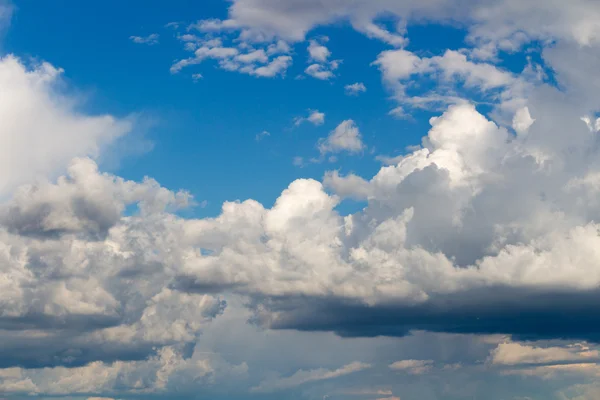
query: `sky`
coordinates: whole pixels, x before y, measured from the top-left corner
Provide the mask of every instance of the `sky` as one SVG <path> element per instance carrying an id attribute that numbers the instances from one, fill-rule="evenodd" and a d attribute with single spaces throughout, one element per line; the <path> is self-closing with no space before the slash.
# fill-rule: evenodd
<path id="1" fill-rule="evenodd" d="M 369 0 L 52 1 L 0 0 L 0 399 L 124 400 L 128 399 L 469 400 L 597 400 L 600 396 L 600 227 L 600 78 L 600 3 L 593 0 Z"/>

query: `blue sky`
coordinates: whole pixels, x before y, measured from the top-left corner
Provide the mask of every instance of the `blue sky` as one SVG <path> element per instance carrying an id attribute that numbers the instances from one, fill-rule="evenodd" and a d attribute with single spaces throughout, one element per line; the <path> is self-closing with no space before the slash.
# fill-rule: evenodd
<path id="1" fill-rule="evenodd" d="M 353 400 L 597 400 L 600 396 L 600 320 L 594 311 L 600 296 L 600 202 L 599 130 L 600 6 L 593 0 L 550 2 L 538 0 L 421 0 L 339 0 L 73 1 L 36 2 L 0 0 L 0 395 L 8 399 L 50 398 L 100 400 L 166 398 Z"/>
<path id="2" fill-rule="evenodd" d="M 125 116 L 138 112 L 143 121 L 137 139 L 144 138 L 153 144 L 153 150 L 140 156 L 138 152 L 122 158 L 117 166 L 107 165 L 124 177 L 138 180 L 147 175 L 155 178 L 167 187 L 188 189 L 199 199 L 209 201 L 206 210 L 195 210 L 202 215 L 217 215 L 222 201 L 251 198 L 270 204 L 294 178 L 305 177 L 320 179 L 325 171 L 333 168 L 372 176 L 381 165 L 372 154 L 398 155 L 404 153 L 406 146 L 417 145 L 428 128 L 427 119 L 434 113 L 418 111 L 410 121 L 386 115 L 394 106 L 375 66 L 369 64 L 386 45 L 358 33 L 345 23 L 315 29 L 311 37 L 327 36 L 335 57 L 344 60 L 335 78 L 323 82 L 305 75 L 307 51 L 305 44 L 296 44 L 293 49 L 298 58 L 283 77 L 257 79 L 217 69 L 211 60 L 175 75 L 168 73 L 173 60 L 188 56 L 176 36 L 182 32 L 165 26 L 169 22 L 197 19 L 220 18 L 226 15 L 227 3 L 210 0 L 199 5 L 184 1 L 166 10 L 162 2 L 118 2 L 46 4 L 30 8 L 20 3 L 4 43 L 5 51 L 50 62 L 65 69 L 65 79 L 88 99 L 83 107 L 86 111 Z M 319 156 L 314 143 L 342 121 L 351 118 L 359 125 L 368 149 L 360 157 L 345 157 L 337 163 L 315 163 L 299 168 L 293 164 L 294 157 L 312 158 Z M 416 32 L 410 47 L 439 55 L 447 48 L 461 48 L 464 30 L 447 27 L 418 25 L 409 29 Z M 313 109 L 326 113 L 325 123 L 317 127 L 307 124 L 295 128 L 294 119 L 308 114 Z M 154 34 L 160 35 L 159 43 L 151 46 L 137 44 L 123 38 Z M 369 89 L 359 96 L 346 96 L 344 85 L 361 82 Z M 255 136 L 266 130 L 271 135 L 258 143 Z M 190 76 L 200 72 L 206 78 L 194 83 Z M 54 23 L 61 18 L 65 23 Z"/>

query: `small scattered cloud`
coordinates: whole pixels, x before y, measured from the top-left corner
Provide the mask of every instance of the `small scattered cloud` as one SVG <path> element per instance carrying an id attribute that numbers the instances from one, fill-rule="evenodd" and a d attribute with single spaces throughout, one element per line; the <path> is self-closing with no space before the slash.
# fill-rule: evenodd
<path id="1" fill-rule="evenodd" d="M 353 120 L 349 119 L 342 122 L 331 132 L 327 138 L 322 138 L 318 143 L 318 148 L 321 154 L 342 152 L 357 153 L 361 151 L 365 148 L 359 129 Z"/>
<path id="2" fill-rule="evenodd" d="M 419 375 L 428 372 L 432 369 L 433 365 L 433 360 L 403 360 L 392 363 L 388 367 L 393 370 L 398 370 L 405 371 L 412 375 Z"/>
<path id="3" fill-rule="evenodd" d="M 331 53 L 327 47 L 319 43 L 315 40 L 310 40 L 308 48 L 309 57 L 309 61 L 311 61 L 319 63 L 323 63 L 327 62 L 328 58 L 330 57 Z"/>
<path id="4" fill-rule="evenodd" d="M 305 70 L 305 74 L 317 79 L 324 80 L 328 80 L 334 77 L 334 71 L 338 68 L 341 61 L 339 60 L 335 60 L 329 61 L 331 54 L 330 50 L 321 42 L 328 42 L 328 37 L 322 37 L 319 41 L 314 39 L 309 41 L 308 52 L 308 61 L 310 65 Z"/>
<path id="5" fill-rule="evenodd" d="M 192 75 L 192 78 L 194 82 L 197 82 L 203 79 L 203 75 L 199 73 L 196 73 Z"/>
<path id="6" fill-rule="evenodd" d="M 354 96 L 358 95 L 367 91 L 367 89 L 363 82 L 357 82 L 356 83 L 345 85 L 345 91 L 347 95 L 354 95 Z"/>
<path id="7" fill-rule="evenodd" d="M 324 124 L 325 120 L 325 113 L 320 112 L 317 110 L 309 110 L 309 115 L 306 117 L 295 117 L 294 122 L 295 126 L 299 126 L 304 122 L 309 122 L 316 126 L 318 126 Z"/>
<path id="8" fill-rule="evenodd" d="M 304 158 L 300 156 L 297 156 L 293 158 L 293 165 L 298 167 L 302 167 L 305 165 L 304 162 Z"/>
<path id="9" fill-rule="evenodd" d="M 285 75 L 286 70 L 292 65 L 291 48 L 288 43 L 280 39 L 264 40 L 256 40 L 242 35 L 235 40 L 228 34 L 241 28 L 232 20 L 207 19 L 199 21 L 186 27 L 185 31 L 176 36 L 183 44 L 185 50 L 193 54 L 189 57 L 178 60 L 170 68 L 171 73 L 177 73 L 189 66 L 201 64 L 206 61 L 211 60 L 215 61 L 219 69 L 260 77 L 268 78 Z"/>
<path id="10" fill-rule="evenodd" d="M 257 134 L 256 133 L 255 139 L 256 141 L 260 141 L 269 136 L 270 136 L 270 132 L 263 130 L 263 131 Z"/>
<path id="11" fill-rule="evenodd" d="M 337 70 L 341 61 L 339 60 L 335 60 L 326 64 L 322 64 L 316 63 L 309 65 L 305 70 L 306 74 L 320 80 L 328 80 L 334 77 L 334 71 Z"/>
<path id="12" fill-rule="evenodd" d="M 141 44 L 154 45 L 159 43 L 159 34 L 154 33 L 147 36 L 130 36 L 130 41 L 131 39 L 134 43 Z"/>

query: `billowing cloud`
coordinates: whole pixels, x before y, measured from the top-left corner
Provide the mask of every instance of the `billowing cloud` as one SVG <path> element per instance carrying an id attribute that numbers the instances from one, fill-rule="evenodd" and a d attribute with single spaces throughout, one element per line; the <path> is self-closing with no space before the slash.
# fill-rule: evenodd
<path id="1" fill-rule="evenodd" d="M 98 156 L 100 149 L 133 129 L 131 121 L 118 119 L 109 115 L 92 116 L 83 114 L 77 111 L 79 100 L 63 93 L 57 88 L 62 70 L 47 63 L 41 63 L 29 69 L 16 57 L 9 55 L 0 59 L 0 85 L 3 94 L 0 98 L 0 118 L 3 122 L 0 126 L 0 196 L 4 196 L 17 185 L 31 182 L 40 177 L 55 176 L 65 168 L 74 156 Z"/>
<path id="2" fill-rule="evenodd" d="M 479 333 L 511 333 L 522 336 L 598 338 L 595 319 L 587 312 L 596 300 L 596 226 L 590 216 L 599 211 L 593 198 L 596 187 L 589 148 L 595 139 L 581 120 L 575 119 L 572 153 L 562 153 L 546 145 L 549 133 L 539 128 L 537 119 L 526 137 L 513 136 L 483 116 L 470 104 L 452 106 L 444 115 L 432 119 L 432 128 L 421 147 L 408 154 L 395 165 L 383 167 L 370 181 L 331 175 L 331 187 L 343 187 L 344 195 L 369 199 L 366 210 L 344 217 L 334 210 L 340 198 L 326 194 L 319 182 L 302 179 L 291 184 L 269 211 L 253 201 L 226 205 L 220 218 L 194 223 L 197 240 L 208 240 L 214 253 L 202 262 L 188 265 L 180 283 L 189 289 L 210 287 L 232 288 L 256 296 L 257 321 L 270 327 L 309 330 L 333 330 L 344 335 L 403 335 L 413 329 Z M 225 221 L 235 221 L 235 236 L 227 230 Z"/>
<path id="3" fill-rule="evenodd" d="M 302 40 L 313 27 L 347 19 L 354 28 L 395 48 L 381 52 L 374 62 L 400 105 L 395 114 L 434 103 L 440 108 L 421 144 L 392 159 L 372 177 L 328 172 L 322 182 L 301 178 L 290 183 L 271 208 L 252 200 L 226 202 L 216 218 L 182 218 L 176 211 L 193 203 L 190 194 L 168 190 L 150 178 L 135 183 L 100 171 L 93 160 L 102 147 L 130 131 L 131 123 L 109 116 L 91 116 L 77 111 L 76 101 L 54 89 L 61 71 L 45 63 L 29 70 L 14 56 L 0 61 L 0 117 L 0 160 L 0 350 L 0 391 L 12 394 L 105 396 L 173 392 L 245 375 L 249 368 L 244 362 L 229 363 L 191 349 L 206 329 L 223 317 L 227 298 L 241 296 L 254 324 L 272 330 L 325 331 L 344 336 L 405 336 L 416 330 L 476 334 L 512 334 L 514 340 L 573 339 L 600 342 L 600 318 L 593 312 L 600 298 L 600 226 L 597 91 L 598 6 L 595 2 L 467 1 L 460 8 L 438 0 L 415 3 L 381 0 L 371 2 L 234 0 L 227 19 L 199 21 L 179 36 L 190 56 L 172 65 L 173 73 L 209 60 L 223 69 L 261 77 L 282 76 L 292 63 L 290 43 Z M 599 379 L 597 350 L 588 344 L 564 346 L 552 342 L 496 342 L 484 367 L 504 374 L 548 378 L 565 375 Z M 405 19 L 466 23 L 468 48 L 431 55 L 406 51 Z M 352 358 L 338 363 L 288 367 L 286 374 L 258 378 L 254 392 L 269 393 L 367 371 L 370 365 Z M 513 52 L 532 40 L 541 44 L 541 59 L 552 69 L 557 85 L 549 84 L 531 61 L 519 75 L 493 65 L 500 52 Z M 365 147 L 358 126 L 349 118 L 316 144 L 322 156 L 339 152 L 360 153 Z M 427 356 L 399 354 L 382 365 L 388 373 L 422 374 L 440 362 Z M 330 79 L 335 68 L 327 49 L 313 47 L 307 73 L 321 79 Z M 474 92 L 494 107 L 488 115 L 461 98 L 459 91 Z M 597 384 L 565 390 L 564 399 L 594 398 Z M 439 86 L 433 93 L 414 93 L 413 77 L 427 77 Z M 345 198 L 364 200 L 364 209 L 342 216 L 337 208 Z M 392 399 L 402 395 L 393 390 L 372 395 Z M 313 113 L 307 119 L 318 126 L 325 118 Z M 391 19 L 386 27 L 376 22 L 380 14 Z M 458 364 L 446 364 L 438 371 L 456 371 Z"/>

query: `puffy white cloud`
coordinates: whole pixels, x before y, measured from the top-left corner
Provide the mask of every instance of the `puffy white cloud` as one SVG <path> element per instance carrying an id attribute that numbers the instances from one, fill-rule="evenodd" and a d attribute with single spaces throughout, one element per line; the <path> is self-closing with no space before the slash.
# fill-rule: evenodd
<path id="1" fill-rule="evenodd" d="M 309 122 L 316 126 L 318 126 L 324 124 L 325 120 L 325 113 L 321 112 L 317 110 L 309 110 L 309 115 L 306 117 L 298 117 L 294 119 L 294 124 L 297 126 L 301 125 L 304 121 Z"/>
<path id="2" fill-rule="evenodd" d="M 352 198 L 360 200 L 366 200 L 371 194 L 371 186 L 369 182 L 358 176 L 353 174 L 350 174 L 343 177 L 339 175 L 339 171 L 332 171 L 325 174 L 323 181 L 324 186 L 333 190 L 337 194 L 346 198 Z"/>
<path id="3" fill-rule="evenodd" d="M 310 40 L 308 48 L 309 57 L 309 61 L 313 61 L 319 63 L 326 63 L 331 53 L 327 47 L 319 43 L 315 40 Z"/>
<path id="4" fill-rule="evenodd" d="M 292 63 L 292 57 L 283 55 L 275 58 L 268 64 L 257 68 L 250 72 L 251 76 L 252 75 L 263 77 L 273 77 L 284 73 L 289 67 Z"/>
<path id="5" fill-rule="evenodd" d="M 211 59 L 217 61 L 219 68 L 259 77 L 273 77 L 284 74 L 292 63 L 292 57 L 287 54 L 292 50 L 285 41 L 274 39 L 267 42 L 258 43 L 248 38 L 240 38 L 240 40 L 233 40 L 225 33 L 240 28 L 231 20 L 222 21 L 214 19 L 210 19 L 197 22 L 188 26 L 186 32 L 178 36 L 183 43 L 186 50 L 192 52 L 194 56 L 176 61 L 171 67 L 171 73 L 178 73 L 186 67 L 199 64 Z M 188 32 L 199 32 L 199 36 Z M 215 37 L 219 32 L 224 35 Z"/>
<path id="6" fill-rule="evenodd" d="M 273 0 L 235 0 L 230 10 L 229 17 L 224 23 L 234 24 L 268 35 L 276 35 L 294 41 L 303 40 L 307 32 L 318 26 L 328 24 L 341 19 L 350 20 L 356 28 L 372 36 L 398 46 L 403 45 L 404 20 L 417 19 L 439 20 L 443 21 L 453 19 L 462 22 L 470 22 L 470 39 L 478 43 L 492 45 L 490 48 L 513 49 L 526 40 L 536 39 L 544 41 L 554 37 L 563 38 L 574 41 L 581 45 L 592 45 L 600 39 L 600 26 L 596 23 L 600 10 L 597 3 L 587 0 L 577 0 L 568 4 L 561 2 L 541 2 L 537 0 L 518 1 L 514 0 L 490 1 L 468 0 L 459 10 L 443 0 L 432 0 L 418 3 L 406 1 L 378 0 L 368 2 L 356 1 L 339 2 L 334 0 L 320 1 L 291 0 L 283 3 Z M 380 15 L 393 15 L 400 21 L 395 35 L 376 25 L 373 21 Z"/>
<path id="7" fill-rule="evenodd" d="M 328 80 L 334 77 L 334 72 L 339 66 L 342 60 L 335 60 L 329 61 L 331 53 L 325 45 L 316 40 L 309 40 L 308 52 L 309 54 L 308 61 L 310 64 L 305 70 L 306 74 L 314 78 L 322 80 Z M 320 39 L 321 42 L 327 42 L 328 38 L 326 37 Z"/>
<path id="8" fill-rule="evenodd" d="M 512 125 L 514 130 L 519 134 L 525 134 L 529 128 L 535 121 L 531 116 L 528 107 L 524 107 L 516 111 L 513 121 Z"/>
<path id="9" fill-rule="evenodd" d="M 132 121 L 118 119 L 109 115 L 92 116 L 83 114 L 77 111 L 79 101 L 60 92 L 56 86 L 63 71 L 47 63 L 42 63 L 29 69 L 16 57 L 9 55 L 0 59 L 0 85 L 3 94 L 0 98 L 0 118 L 3 122 L 0 127 L 0 196 L 5 196 L 17 185 L 31 182 L 39 177 L 54 176 L 62 171 L 74 156 L 98 156 L 100 149 L 130 131 L 132 127 Z"/>
<path id="10" fill-rule="evenodd" d="M 384 167 L 369 181 L 352 176 L 347 182 L 335 172 L 325 178 L 327 185 L 345 196 L 369 199 L 365 210 L 343 218 L 334 209 L 340 199 L 326 194 L 318 182 L 301 180 L 292 183 L 269 211 L 254 201 L 226 204 L 219 219 L 190 222 L 190 234 L 214 251 L 209 258 L 186 265 L 182 279 L 190 290 L 212 287 L 231 288 L 244 294 L 259 293 L 255 309 L 257 321 L 275 328 L 332 329 L 342 334 L 359 335 L 374 333 L 403 334 L 412 329 L 535 334 L 542 336 L 592 337 L 586 311 L 596 297 L 597 226 L 590 217 L 600 211 L 591 194 L 598 189 L 590 175 L 589 144 L 594 139 L 581 121 L 579 134 L 588 136 L 577 141 L 580 152 L 563 153 L 540 147 L 542 135 L 549 139 L 547 131 L 540 131 L 536 121 L 526 138 L 515 137 L 477 112 L 471 104 L 452 105 L 441 117 L 431 119 L 432 127 L 421 148 L 413 150 L 394 165 Z M 555 322 L 564 306 L 577 311 L 569 313 L 569 324 Z M 524 316 L 512 324 L 504 319 L 514 313 Z M 335 141 L 321 142 L 328 151 Z M 583 181 L 573 181 L 575 176 L 590 178 Z M 543 150 L 548 158 L 538 157 Z"/>
<path id="11" fill-rule="evenodd" d="M 217 46 L 211 47 L 206 45 L 199 48 L 194 51 L 194 57 L 181 60 L 174 64 L 171 68 L 171 73 L 176 73 L 180 71 L 186 66 L 198 64 L 209 58 L 220 60 L 227 60 L 238 55 L 239 54 L 239 50 L 235 48 Z"/>
<path id="12" fill-rule="evenodd" d="M 357 95 L 361 93 L 366 92 L 367 89 L 363 82 L 357 82 L 356 83 L 345 85 L 344 89 L 345 89 L 346 94 L 351 95 Z"/>
<path id="13" fill-rule="evenodd" d="M 503 113 L 513 115 L 519 108 L 523 108 L 527 94 L 536 83 L 500 69 L 492 64 L 477 62 L 468 59 L 466 55 L 458 51 L 448 50 L 441 56 L 422 57 L 403 49 L 382 51 L 373 63 L 381 70 L 383 79 L 386 84 L 394 93 L 395 98 L 401 104 L 389 113 L 404 118 L 407 114 L 406 107 L 433 108 L 465 101 L 456 95 L 457 88 L 474 89 L 487 98 Z M 416 76 L 433 79 L 436 85 L 435 91 L 423 94 L 413 94 L 413 81 Z M 496 94 L 497 89 L 501 91 L 500 95 Z"/>
<path id="14" fill-rule="evenodd" d="M 324 80 L 328 80 L 334 77 L 334 72 L 338 68 L 339 64 L 339 60 L 335 60 L 326 64 L 321 64 L 315 63 L 310 65 L 305 69 L 305 73 L 310 76 L 317 79 Z"/>
<path id="15" fill-rule="evenodd" d="M 365 145 L 364 145 L 358 128 L 353 120 L 344 120 L 329 134 L 329 136 L 320 140 L 318 144 L 319 151 L 323 154 L 330 153 L 335 153 L 345 151 L 351 153 L 357 153 L 364 149 Z"/>
<path id="16" fill-rule="evenodd" d="M 399 47 L 405 43 L 401 26 L 393 33 L 372 22 L 385 10 L 397 16 L 475 22 L 467 28 L 478 53 L 451 51 L 427 58 L 401 49 L 381 53 L 376 63 L 400 100 L 422 107 L 431 101 L 448 102 L 449 92 L 408 98 L 411 77 L 416 74 L 487 93 L 509 110 L 516 136 L 466 102 L 457 102 L 431 121 L 432 127 L 422 145 L 391 161 L 372 178 L 327 173 L 322 184 L 313 180 L 294 180 L 270 209 L 253 200 L 226 203 L 217 218 L 183 219 L 172 211 L 191 202 L 188 194 L 169 191 L 150 179 L 136 183 L 99 172 L 94 162 L 86 158 L 75 159 L 64 178 L 34 181 L 39 174 L 61 170 L 74 156 L 96 155 L 100 147 L 127 132 L 128 123 L 73 113 L 72 102 L 50 90 L 60 71 L 46 64 L 29 72 L 13 57 L 4 58 L 0 70 L 0 84 L 9 94 L 4 105 L 3 166 L 3 193 L 13 193 L 0 207 L 0 365 L 0 388 L 3 392 L 44 394 L 136 392 L 141 393 L 186 387 L 186 382 L 209 383 L 219 376 L 215 363 L 195 353 L 186 358 L 183 346 L 194 342 L 226 306 L 219 295 L 240 294 L 253 312 L 252 321 L 264 327 L 332 331 L 349 336 L 404 335 L 415 329 L 450 332 L 507 333 L 529 337 L 599 339 L 599 320 L 591 310 L 599 303 L 599 169 L 595 120 L 580 121 L 581 115 L 595 115 L 594 51 L 598 37 L 596 4 L 582 0 L 568 3 L 522 1 L 469 2 L 458 10 L 445 2 L 361 2 L 238 0 L 232 6 L 229 20 L 200 21 L 197 32 L 239 32 L 241 41 L 185 35 L 180 38 L 195 55 L 175 65 L 174 71 L 212 58 L 220 67 L 256 76 L 276 76 L 291 64 L 288 41 L 301 40 L 313 26 L 348 18 L 357 29 Z M 561 373 L 599 377 L 595 350 L 509 343 L 497 345 L 488 363 L 509 373 L 549 377 Z M 564 91 L 522 83 L 523 79 L 479 60 L 492 60 L 497 49 L 514 50 L 530 39 L 556 39 L 558 43 L 542 55 L 554 68 Z M 272 391 L 338 377 L 367 368 L 358 362 L 338 369 L 304 369 L 286 377 L 264 380 L 255 390 Z M 364 148 L 358 127 L 347 119 L 318 144 L 321 153 L 358 152 Z M 345 196 L 368 200 L 365 209 L 345 217 L 335 209 Z M 412 358 L 392 365 L 417 372 L 433 364 Z M 36 147 L 53 150 L 27 158 Z M 248 366 L 235 364 L 228 368 L 242 374 Z M 582 390 L 569 396 L 577 399 L 594 392 Z M 44 367 L 32 371 L 15 366 Z M 34 184 L 12 188 L 30 180 Z"/>

